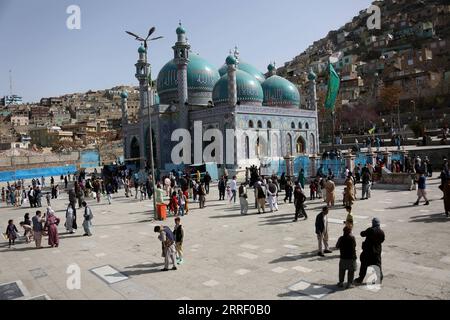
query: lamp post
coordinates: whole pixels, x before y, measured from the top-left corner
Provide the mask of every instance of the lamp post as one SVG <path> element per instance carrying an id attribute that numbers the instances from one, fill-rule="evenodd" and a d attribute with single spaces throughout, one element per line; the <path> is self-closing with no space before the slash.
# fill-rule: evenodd
<path id="1" fill-rule="evenodd" d="M 149 71 L 147 67 L 143 69 L 146 81 L 146 85 L 144 86 L 145 94 L 145 101 L 143 102 L 147 104 L 149 126 L 150 152 L 150 158 L 152 178 L 153 197 L 154 219 L 157 220 L 156 199 L 156 194 L 155 175 L 154 168 L 153 145 L 153 137 L 151 115 L 151 107 L 152 103 L 150 103 L 149 96 L 149 90 L 148 85 L 149 87 L 148 79 Z M 145 39 L 131 32 L 127 31 L 125 32 L 132 36 L 137 40 L 144 43 L 144 50 L 145 48 L 144 57 L 144 62 L 147 66 L 147 58 L 148 46 L 147 42 L 157 40 L 163 38 L 162 36 L 156 37 L 149 39 L 151 35 L 155 32 L 156 28 L 155 27 L 151 27 L 146 38 Z M 145 135 L 145 133 L 143 138 L 144 140 Z M 143 121 L 143 119 L 140 120 Z"/>

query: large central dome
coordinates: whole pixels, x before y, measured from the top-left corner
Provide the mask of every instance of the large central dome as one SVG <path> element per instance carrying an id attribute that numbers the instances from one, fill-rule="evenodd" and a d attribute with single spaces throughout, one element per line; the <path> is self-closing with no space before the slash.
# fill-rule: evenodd
<path id="1" fill-rule="evenodd" d="M 218 70 L 206 60 L 197 55 L 191 53 L 189 56 L 189 61 L 187 69 L 188 91 L 188 100 L 189 104 L 198 105 L 207 105 L 212 99 L 212 92 L 215 84 L 220 78 Z M 157 82 L 157 88 L 161 103 L 164 104 L 168 104 L 178 100 L 177 89 L 178 82 L 177 79 L 177 66 L 173 60 L 171 60 L 162 68 L 158 75 Z"/>
<path id="2" fill-rule="evenodd" d="M 249 74 L 245 72 L 240 70 L 236 70 L 237 101 L 243 104 L 261 105 L 264 99 L 263 92 L 261 85 L 254 77 Z M 228 104 L 228 75 L 226 74 L 219 79 L 214 88 L 213 95 L 213 101 L 215 105 Z"/>

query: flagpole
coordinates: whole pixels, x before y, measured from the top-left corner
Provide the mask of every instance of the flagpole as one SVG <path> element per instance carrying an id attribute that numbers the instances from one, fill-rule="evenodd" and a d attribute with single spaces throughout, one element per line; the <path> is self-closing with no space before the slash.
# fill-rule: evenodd
<path id="1" fill-rule="evenodd" d="M 331 114 L 332 116 L 332 147 L 334 150 L 335 144 L 335 113 L 334 108 Z"/>

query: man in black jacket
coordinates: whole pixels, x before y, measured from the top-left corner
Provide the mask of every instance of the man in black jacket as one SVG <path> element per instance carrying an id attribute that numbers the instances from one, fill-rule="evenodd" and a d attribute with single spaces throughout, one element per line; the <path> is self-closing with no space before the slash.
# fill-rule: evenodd
<path id="1" fill-rule="evenodd" d="M 345 272 L 348 271 L 348 278 L 347 289 L 352 287 L 353 285 L 354 274 L 357 268 L 356 243 L 355 237 L 352 235 L 351 228 L 346 226 L 343 231 L 344 234 L 339 239 L 336 246 L 340 251 L 339 274 L 339 280 L 338 287 L 343 287 L 343 283 L 345 278 Z"/>
<path id="2" fill-rule="evenodd" d="M 361 231 L 361 236 L 366 238 L 362 245 L 362 252 L 360 256 L 361 265 L 359 274 L 359 278 L 355 279 L 355 283 L 360 284 L 362 283 L 365 277 L 369 266 L 377 266 L 379 270 L 380 282 L 381 283 L 383 279 L 382 266 L 381 260 L 382 244 L 385 239 L 385 235 L 383 231 L 380 226 L 380 221 L 377 217 L 372 220 L 372 227 L 362 232 Z"/>
<path id="3" fill-rule="evenodd" d="M 324 257 L 324 253 L 331 253 L 333 252 L 329 250 L 328 241 L 328 214 L 329 210 L 327 206 L 322 209 L 322 212 L 317 215 L 315 223 L 315 231 L 317 235 L 318 241 L 319 252 L 318 253 L 319 256 Z"/>
<path id="4" fill-rule="evenodd" d="M 204 177 L 203 180 L 204 178 L 205 190 L 208 195 L 209 193 L 209 186 L 212 178 L 211 177 L 209 173 L 210 172 L 206 172 Z"/>

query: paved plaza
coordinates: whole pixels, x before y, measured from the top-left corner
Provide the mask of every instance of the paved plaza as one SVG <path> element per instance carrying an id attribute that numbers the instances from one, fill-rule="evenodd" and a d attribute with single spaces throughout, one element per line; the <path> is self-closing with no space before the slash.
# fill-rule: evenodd
<path id="1" fill-rule="evenodd" d="M 34 249 L 34 244 L 19 242 L 10 250 L 4 240 L 0 244 L 0 296 L 21 299 L 237 299 L 286 299 L 293 300 L 340 299 L 450 299 L 450 220 L 444 216 L 438 179 L 428 180 L 431 206 L 413 207 L 415 192 L 375 190 L 370 200 L 356 202 L 354 207 L 355 223 L 354 233 L 360 253 L 362 239 L 358 233 L 369 227 L 374 216 L 379 217 L 387 237 L 382 249 L 384 280 L 381 287 L 361 286 L 346 290 L 337 288 L 339 255 L 337 250 L 323 258 L 317 256 L 317 241 L 314 231 L 315 217 L 323 206 L 321 200 L 307 202 L 308 221 L 293 222 L 294 205 L 284 204 L 280 195 L 280 212 L 257 215 L 251 202 L 248 216 L 240 216 L 238 204 L 232 205 L 225 201 L 218 201 L 217 187 L 212 187 L 204 210 L 200 210 L 197 203 L 191 204 L 191 213 L 181 219 L 185 230 L 185 263 L 176 271 L 162 272 L 161 244 L 152 228 L 158 224 L 174 226 L 173 217 L 161 223 L 153 220 L 151 215 L 152 201 L 141 202 L 124 196 L 122 189 L 116 194 L 110 206 L 104 198 L 99 205 L 93 200 L 88 201 L 94 213 L 93 237 L 83 237 L 81 210 L 77 211 L 79 230 L 73 235 L 66 234 L 63 227 L 68 196 L 64 194 L 51 205 L 62 220 L 59 226 L 61 245 L 57 248 Z M 337 188 L 338 205 L 329 212 L 330 243 L 333 247 L 342 233 L 345 211 L 341 204 L 343 186 Z M 0 226 L 3 233 L 8 219 L 14 219 L 17 227 L 27 211 L 32 217 L 37 209 L 0 207 Z M 81 290 L 69 290 L 67 286 L 68 266 L 76 264 L 81 268 Z M 358 195 L 362 194 L 358 184 Z"/>

